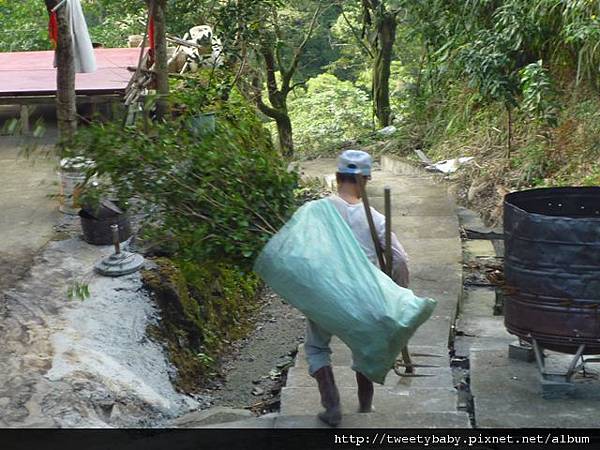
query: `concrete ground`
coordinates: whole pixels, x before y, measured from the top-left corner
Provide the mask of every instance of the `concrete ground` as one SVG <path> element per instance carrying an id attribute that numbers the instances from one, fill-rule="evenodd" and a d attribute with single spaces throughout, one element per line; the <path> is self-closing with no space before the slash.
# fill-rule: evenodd
<path id="1" fill-rule="evenodd" d="M 58 180 L 55 168 L 57 160 L 44 156 L 51 150 L 56 138 L 56 131 L 52 124 L 52 116 L 45 116 L 49 119 L 47 132 L 42 138 L 36 139 L 17 136 L 0 135 L 0 179 L 2 183 L 0 190 L 0 232 L 2 236 L 0 243 L 0 292 L 4 291 L 26 273 L 33 260 L 33 256 L 46 244 L 53 234 L 53 227 L 60 217 L 57 200 L 48 197 L 58 192 Z M 16 117 L 14 108 L 2 107 L 0 111 L 0 128 Z M 40 152 L 28 159 L 22 154 L 25 147 L 35 145 Z M 37 120 L 40 116 L 34 116 L 33 121 Z"/>
<path id="2" fill-rule="evenodd" d="M 68 218 L 58 211 L 58 200 L 51 197 L 59 192 L 56 157 L 47 158 L 56 140 L 56 129 L 49 111 L 43 109 L 31 119 L 34 124 L 42 112 L 48 132 L 41 137 L 13 135 L 0 135 L 0 255 L 0 427 L 65 427 L 146 426 L 155 424 L 199 406 L 198 401 L 177 393 L 171 384 L 170 375 L 173 371 L 161 346 L 146 338 L 146 327 L 157 320 L 152 300 L 142 291 L 139 273 L 112 280 L 94 275 L 92 271 L 95 262 L 113 251 L 111 247 L 90 246 L 79 238 L 56 240 L 58 229 L 78 219 Z M 92 296 L 84 301 L 67 298 L 67 290 L 76 282 L 88 284 Z M 0 129 L 16 117 L 14 109 L 2 107 L 0 111 Z M 36 152 L 28 159 L 22 155 L 24 148 L 35 148 Z"/>

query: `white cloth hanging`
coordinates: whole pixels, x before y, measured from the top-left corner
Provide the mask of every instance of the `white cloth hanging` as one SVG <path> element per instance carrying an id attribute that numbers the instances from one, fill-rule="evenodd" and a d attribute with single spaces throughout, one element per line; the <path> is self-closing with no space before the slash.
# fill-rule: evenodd
<path id="1" fill-rule="evenodd" d="M 74 67 L 76 73 L 90 73 L 96 71 L 96 64 L 94 51 L 81 5 L 80 0 L 66 0 L 60 3 L 54 8 L 63 7 L 67 8 L 66 13 L 66 17 L 68 18 L 72 36 L 73 48 Z M 53 65 L 56 67 L 56 57 Z"/>
<path id="2" fill-rule="evenodd" d="M 88 73 L 96 71 L 96 64 L 94 52 L 80 0 L 67 0 L 67 15 L 70 21 L 73 39 L 75 72 L 80 73 Z"/>

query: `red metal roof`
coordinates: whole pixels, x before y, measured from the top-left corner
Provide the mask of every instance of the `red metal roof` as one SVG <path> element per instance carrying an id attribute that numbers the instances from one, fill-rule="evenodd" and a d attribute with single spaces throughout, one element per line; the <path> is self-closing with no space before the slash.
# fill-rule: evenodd
<path id="1" fill-rule="evenodd" d="M 34 52 L 16 52 L 0 53 L 0 96 L 37 95 L 52 95 L 56 93 L 56 70 L 53 66 L 54 56 L 54 51 L 36 51 Z M 97 71 L 93 73 L 76 73 L 76 90 L 78 94 L 99 94 L 123 92 L 133 74 L 127 70 L 127 66 L 136 66 L 138 61 L 140 48 L 96 48 L 95 52 L 97 67 Z"/>

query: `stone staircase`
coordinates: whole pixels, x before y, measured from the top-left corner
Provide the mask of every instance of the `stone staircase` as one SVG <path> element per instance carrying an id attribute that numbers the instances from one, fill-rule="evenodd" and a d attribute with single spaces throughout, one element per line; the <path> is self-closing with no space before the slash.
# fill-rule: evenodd
<path id="1" fill-rule="evenodd" d="M 389 185 L 392 193 L 392 228 L 410 256 L 411 283 L 410 287 L 417 295 L 431 297 L 439 301 L 434 314 L 415 334 L 408 345 L 411 352 L 442 355 L 437 358 L 416 357 L 413 362 L 439 365 L 439 368 L 418 369 L 418 372 L 435 375 L 430 377 L 411 378 L 401 377 L 391 371 L 383 386 L 376 385 L 374 401 L 375 413 L 359 414 L 354 373 L 350 368 L 351 356 L 349 349 L 336 337 L 332 342 L 334 373 L 341 397 L 343 414 L 341 427 L 361 428 L 380 427 L 464 428 L 471 427 L 467 413 L 457 410 L 457 395 L 448 358 L 448 342 L 462 288 L 462 252 L 458 221 L 453 201 L 444 186 L 436 182 L 426 173 L 398 160 L 383 156 L 380 170 L 373 172 L 373 179 L 367 187 L 372 206 L 383 212 L 383 188 Z M 289 370 L 287 382 L 281 393 L 281 409 L 279 415 L 229 424 L 225 426 L 248 426 L 298 428 L 327 427 L 315 417 L 321 409 L 316 381 L 308 375 L 303 347 L 301 345 L 294 366 Z M 331 180 L 335 169 L 335 159 L 321 159 L 301 164 L 303 175 Z"/>

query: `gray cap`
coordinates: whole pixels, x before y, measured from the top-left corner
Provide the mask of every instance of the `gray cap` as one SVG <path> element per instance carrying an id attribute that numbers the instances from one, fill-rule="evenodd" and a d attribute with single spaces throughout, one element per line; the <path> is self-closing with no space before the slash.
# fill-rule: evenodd
<path id="1" fill-rule="evenodd" d="M 371 176 L 372 157 L 367 153 L 359 150 L 346 150 L 338 157 L 337 170 L 338 173 L 359 174 L 366 176 Z"/>

